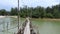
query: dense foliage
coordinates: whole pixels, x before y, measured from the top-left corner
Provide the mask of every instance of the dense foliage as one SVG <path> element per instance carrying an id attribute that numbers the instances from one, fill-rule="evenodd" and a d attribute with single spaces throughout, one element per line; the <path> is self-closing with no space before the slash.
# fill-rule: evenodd
<path id="1" fill-rule="evenodd" d="M 43 7 L 38 6 L 34 8 L 32 7 L 28 7 L 26 6 L 22 8 L 20 8 L 19 14 L 21 17 L 25 17 L 29 16 L 33 18 L 60 18 L 60 4 L 55 6 L 45 8 Z M 17 9 L 18 10 L 17 8 L 11 8 L 11 12 L 10 10 L 9 12 L 4 9 L 0 10 L 0 15 L 18 15 Z"/>

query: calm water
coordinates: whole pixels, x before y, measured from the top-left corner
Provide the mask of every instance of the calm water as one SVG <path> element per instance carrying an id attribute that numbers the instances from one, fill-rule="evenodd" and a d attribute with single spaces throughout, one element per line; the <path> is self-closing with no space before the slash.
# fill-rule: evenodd
<path id="1" fill-rule="evenodd" d="M 35 30 L 36 31 L 40 33 L 41 34 L 60 34 L 60 21 L 48 21 L 37 19 L 32 19 L 32 24 Z M 17 24 L 18 26 L 17 22 L 17 18 L 13 18 L 8 17 L 4 18 L 0 18 L 0 34 L 14 34 L 14 31 L 16 33 L 18 31 Z M 22 18 L 20 21 L 20 28 L 22 24 L 22 23 L 26 20 Z M 7 25 L 8 25 L 8 26 L 7 27 Z"/>

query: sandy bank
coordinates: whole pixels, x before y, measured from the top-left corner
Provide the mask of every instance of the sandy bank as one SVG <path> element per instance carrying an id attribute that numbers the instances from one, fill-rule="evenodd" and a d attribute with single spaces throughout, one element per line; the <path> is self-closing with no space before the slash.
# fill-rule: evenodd
<path id="1" fill-rule="evenodd" d="M 8 17 L 17 18 L 17 16 L 6 16 Z"/>
<path id="2" fill-rule="evenodd" d="M 5 18 L 7 16 L 0 16 L 0 18 Z"/>
<path id="3" fill-rule="evenodd" d="M 17 18 L 17 16 L 0 16 L 0 18 L 10 17 Z"/>

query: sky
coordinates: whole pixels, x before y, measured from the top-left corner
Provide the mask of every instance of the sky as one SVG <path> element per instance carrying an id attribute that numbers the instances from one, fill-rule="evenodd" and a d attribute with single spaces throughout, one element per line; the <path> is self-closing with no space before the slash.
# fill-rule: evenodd
<path id="1" fill-rule="evenodd" d="M 20 1 L 20 5 L 19 3 L 20 7 L 22 7 L 26 5 L 29 7 L 38 7 L 36 6 L 48 7 L 49 6 L 50 7 L 56 5 L 58 5 L 60 2 L 60 0 L 18 0 Z M 4 9 L 9 10 L 13 7 L 13 8 L 16 7 L 17 7 L 17 0 L 0 0 L 0 9 Z"/>

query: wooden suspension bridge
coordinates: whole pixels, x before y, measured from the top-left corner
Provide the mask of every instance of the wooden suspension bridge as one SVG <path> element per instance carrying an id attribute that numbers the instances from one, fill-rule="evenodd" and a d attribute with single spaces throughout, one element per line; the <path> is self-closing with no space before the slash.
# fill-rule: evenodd
<path id="1" fill-rule="evenodd" d="M 17 33 L 18 34 L 36 34 L 34 31 L 34 30 L 31 23 L 29 18 L 26 18 L 26 20 L 22 25 L 22 29 L 21 27 Z"/>

